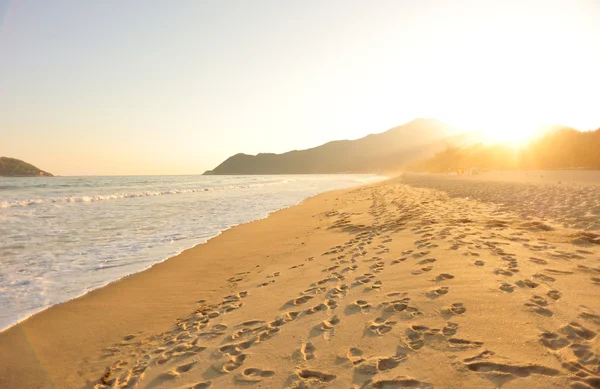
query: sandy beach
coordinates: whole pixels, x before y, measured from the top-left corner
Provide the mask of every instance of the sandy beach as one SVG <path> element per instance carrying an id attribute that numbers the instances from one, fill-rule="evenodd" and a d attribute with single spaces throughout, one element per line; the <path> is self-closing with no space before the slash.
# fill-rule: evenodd
<path id="1" fill-rule="evenodd" d="M 276 212 L 266 219 L 234 227 L 214 239 L 144 271 L 47 310 L 0 334 L 0 389 L 78 388 L 115 388 L 192 389 L 249 387 L 264 388 L 566 388 L 581 389 L 600 388 L 600 209 L 598 185 L 578 182 L 525 182 L 521 180 L 415 175 L 352 189 L 329 192 L 306 200 L 300 205 Z"/>

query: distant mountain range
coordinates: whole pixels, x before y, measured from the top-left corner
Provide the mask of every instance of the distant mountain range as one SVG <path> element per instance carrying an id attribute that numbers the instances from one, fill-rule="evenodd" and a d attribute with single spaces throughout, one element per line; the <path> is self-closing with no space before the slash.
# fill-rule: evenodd
<path id="1" fill-rule="evenodd" d="M 4 157 L 0 157 L 0 176 L 9 177 L 52 177 L 53 175 L 47 172 L 43 171 L 36 167 L 30 164 L 20 160 L 12 158 Z"/>
<path id="2" fill-rule="evenodd" d="M 465 135 L 457 135 L 461 131 L 436 119 L 417 119 L 379 134 L 372 134 L 357 140 L 343 140 L 333 141 L 311 149 L 290 151 L 282 154 L 262 153 L 257 155 L 237 154 L 230 157 L 215 168 L 204 173 L 206 175 L 286 174 L 369 173 L 379 173 L 390 172 L 416 160 L 429 157 L 451 145 L 459 144 Z"/>

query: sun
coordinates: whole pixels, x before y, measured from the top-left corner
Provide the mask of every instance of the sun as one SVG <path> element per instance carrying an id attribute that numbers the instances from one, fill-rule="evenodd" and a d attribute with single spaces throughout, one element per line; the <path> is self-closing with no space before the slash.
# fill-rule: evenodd
<path id="1" fill-rule="evenodd" d="M 454 124 L 466 132 L 471 133 L 480 141 L 491 144 L 506 144 L 517 147 L 525 145 L 539 135 L 540 129 L 544 123 L 529 115 L 512 112 L 502 112 L 502 113 L 479 110 L 463 117 L 458 117 L 454 120 L 449 117 L 449 122 Z"/>
<path id="2" fill-rule="evenodd" d="M 523 145 L 534 138 L 538 125 L 532 122 L 525 122 L 516 120 L 511 122 L 499 123 L 490 123 L 482 125 L 482 130 L 486 139 L 485 140 L 491 143 L 502 143 L 516 146 Z"/>

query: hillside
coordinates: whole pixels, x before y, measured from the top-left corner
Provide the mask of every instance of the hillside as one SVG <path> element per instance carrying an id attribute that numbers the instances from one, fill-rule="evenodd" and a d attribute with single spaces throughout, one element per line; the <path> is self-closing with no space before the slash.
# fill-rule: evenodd
<path id="1" fill-rule="evenodd" d="M 23 161 L 17 159 L 5 157 L 0 157 L 0 176 L 7 177 L 49 177 L 54 176 L 47 172 L 43 171 L 32 165 Z"/>
<path id="2" fill-rule="evenodd" d="M 208 175 L 277 174 L 317 174 L 340 173 L 375 173 L 393 170 L 403 164 L 430 156 L 447 146 L 445 139 L 459 132 L 454 128 L 434 119 L 416 119 L 406 124 L 378 134 L 372 134 L 358 140 L 345 140 L 333 141 L 314 148 L 303 150 L 296 150 L 280 154 L 262 153 L 257 155 L 237 154 L 229 158 L 214 169 L 203 174 Z"/>
<path id="3" fill-rule="evenodd" d="M 517 149 L 507 145 L 493 145 L 477 144 L 464 147 L 451 147 L 439 152 L 434 157 L 412 164 L 412 170 L 436 172 L 444 172 L 451 170 L 469 168 L 475 168 L 496 170 L 513 169 L 560 169 L 571 168 L 600 169 L 600 129 L 593 131 L 582 132 L 567 127 L 557 128 L 543 136 Z"/>

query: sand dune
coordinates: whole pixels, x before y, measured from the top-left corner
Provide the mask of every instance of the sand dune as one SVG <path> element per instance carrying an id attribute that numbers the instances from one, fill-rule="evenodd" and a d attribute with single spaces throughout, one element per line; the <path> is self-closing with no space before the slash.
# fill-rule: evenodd
<path id="1" fill-rule="evenodd" d="M 546 187 L 527 192 L 530 202 L 523 201 L 524 194 L 500 182 L 453 181 L 429 176 L 412 179 L 413 187 L 398 179 L 355 189 L 324 194 L 264 220 L 235 229 L 170 261 L 192 272 L 200 261 L 209 262 L 223 276 L 198 279 L 214 292 L 201 295 L 189 284 L 154 284 L 168 300 L 173 290 L 196 298 L 185 314 L 161 330 L 114 334 L 121 339 L 98 347 L 98 351 L 73 365 L 71 374 L 95 389 L 116 388 L 231 388 L 248 386 L 264 388 L 566 388 L 581 389 L 600 388 L 600 248 L 593 233 L 573 227 L 595 227 L 586 214 L 580 214 L 581 224 L 577 224 L 571 201 L 581 188 L 573 187 L 574 193 Z M 252 258 L 250 262 L 228 262 L 226 253 L 215 261 L 207 257 L 212 247 L 229 248 L 232 257 Z M 544 205 L 551 213 L 540 214 L 534 204 L 544 198 L 551 199 Z M 120 289 L 122 293 L 135 295 L 134 287 Z M 588 204 L 598 198 L 586 192 Z M 478 194 L 466 200 L 463 191 Z M 75 328 L 79 319 L 75 313 L 72 320 Z M 56 361 L 63 367 L 68 361 Z"/>

